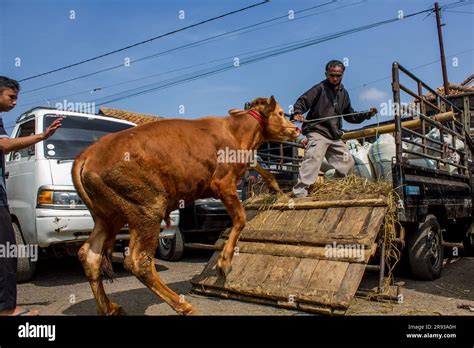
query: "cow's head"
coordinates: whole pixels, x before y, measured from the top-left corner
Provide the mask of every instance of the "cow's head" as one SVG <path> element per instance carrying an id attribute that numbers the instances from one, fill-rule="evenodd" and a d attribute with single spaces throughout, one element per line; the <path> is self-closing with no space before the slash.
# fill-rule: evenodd
<path id="1" fill-rule="evenodd" d="M 284 111 L 276 101 L 273 95 L 269 98 L 258 98 L 247 104 L 245 109 L 253 110 L 259 113 L 263 119 L 264 131 L 265 131 L 264 135 L 267 141 L 268 140 L 289 141 L 294 140 L 299 136 L 300 130 L 285 117 Z"/>

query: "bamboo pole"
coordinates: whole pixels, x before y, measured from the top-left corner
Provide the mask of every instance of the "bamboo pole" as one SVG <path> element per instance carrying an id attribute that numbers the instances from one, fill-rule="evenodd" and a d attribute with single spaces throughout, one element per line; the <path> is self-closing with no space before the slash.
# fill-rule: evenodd
<path id="1" fill-rule="evenodd" d="M 373 250 L 378 244 L 372 245 L 368 250 L 366 245 L 360 244 L 361 248 L 358 255 L 353 255 L 353 249 L 345 249 L 347 250 L 352 250 L 346 256 L 344 249 L 331 249 L 334 244 L 328 244 L 325 246 L 311 246 L 293 245 L 272 243 L 271 241 L 265 243 L 259 242 L 253 242 L 239 241 L 237 245 L 239 252 L 244 253 L 260 255 L 265 255 L 289 257 L 295 257 L 309 259 L 315 259 L 319 260 L 323 259 L 343 262 L 362 263 L 366 264 L 369 260 L 373 253 Z M 216 250 L 221 250 L 225 245 L 225 240 L 221 239 L 216 242 L 215 246 Z M 348 244 L 350 248 L 358 242 L 354 241 L 353 243 L 339 244 L 342 247 Z"/>
<path id="2" fill-rule="evenodd" d="M 382 134 L 391 133 L 395 132 L 395 124 L 390 124 L 382 126 L 364 129 L 350 132 L 346 133 L 342 136 L 342 140 L 347 140 L 374 136 Z M 452 111 L 438 114 L 431 117 L 434 121 L 441 122 L 451 121 L 455 119 L 454 113 Z M 411 129 L 415 129 L 421 126 L 421 118 L 418 119 L 402 122 L 402 127 Z"/>
<path id="3" fill-rule="evenodd" d="M 292 202 L 278 203 L 271 204 L 271 210 L 282 210 L 305 209 L 318 209 L 338 207 L 363 207 L 368 206 L 372 207 L 379 206 L 386 206 L 387 204 L 386 200 L 382 198 L 378 198 L 374 199 L 366 199 L 344 200 L 316 201 L 312 201 L 300 202 L 296 199 Z M 255 203 L 257 204 L 251 204 L 245 205 L 245 209 L 256 209 L 263 208 L 269 205 Z"/>

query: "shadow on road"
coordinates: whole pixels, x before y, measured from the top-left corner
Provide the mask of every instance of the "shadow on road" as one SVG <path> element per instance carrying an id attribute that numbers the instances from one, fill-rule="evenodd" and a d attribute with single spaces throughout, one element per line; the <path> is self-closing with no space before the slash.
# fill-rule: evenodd
<path id="1" fill-rule="evenodd" d="M 455 259 L 452 263 L 445 265 L 440 278 L 434 281 L 417 281 L 409 278 L 401 280 L 405 282 L 404 288 L 413 289 L 417 291 L 445 297 L 466 300 L 474 301 L 474 277 L 472 276 L 474 268 L 474 258 L 470 257 L 463 257 L 465 258 Z"/>
<path id="2" fill-rule="evenodd" d="M 413 279 L 407 271 L 394 274 L 395 283 L 403 283 L 402 288 L 414 290 L 418 292 L 450 298 L 474 301 L 474 278 L 472 275 L 474 268 L 474 258 L 470 257 L 464 257 L 451 260 L 451 263 L 445 264 L 440 278 L 433 281 L 422 281 Z M 361 283 L 361 288 L 370 289 L 375 288 L 378 283 L 378 273 L 372 272 L 366 272 Z"/>
<path id="3" fill-rule="evenodd" d="M 64 257 L 59 259 L 54 259 L 40 260 L 37 265 L 36 275 L 30 283 L 42 287 L 54 287 L 64 285 L 71 285 L 87 281 L 82 265 L 76 257 Z M 124 269 L 123 264 L 114 258 L 113 269 L 115 274 L 115 278 L 127 277 L 131 275 L 131 273 Z M 155 260 L 156 266 L 158 272 L 162 272 L 170 270 L 163 263 L 161 260 Z"/>
<path id="4" fill-rule="evenodd" d="M 147 288 L 143 288 L 107 294 L 110 300 L 121 305 L 125 311 L 127 315 L 145 315 L 147 308 L 153 305 L 164 303 L 161 299 Z M 62 314 L 69 315 L 97 315 L 96 304 L 95 299 L 91 299 L 82 301 L 71 306 L 64 310 Z M 187 294 L 191 289 L 191 285 L 189 281 L 183 281 L 167 284 L 172 290 L 179 294 Z"/>

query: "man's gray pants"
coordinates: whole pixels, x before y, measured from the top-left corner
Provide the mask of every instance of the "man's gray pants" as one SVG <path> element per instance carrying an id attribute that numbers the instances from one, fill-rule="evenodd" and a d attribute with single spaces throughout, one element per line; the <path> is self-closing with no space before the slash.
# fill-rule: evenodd
<path id="1" fill-rule="evenodd" d="M 354 166 L 354 161 L 348 149 L 342 140 L 331 140 L 316 132 L 311 132 L 306 135 L 308 142 L 306 146 L 304 158 L 299 171 L 298 182 L 293 188 L 293 193 L 295 197 L 304 197 L 308 195 L 308 190 L 309 186 L 315 183 L 317 178 L 323 161 L 325 157 L 330 165 L 335 169 L 335 177 L 345 177 L 351 172 Z"/>

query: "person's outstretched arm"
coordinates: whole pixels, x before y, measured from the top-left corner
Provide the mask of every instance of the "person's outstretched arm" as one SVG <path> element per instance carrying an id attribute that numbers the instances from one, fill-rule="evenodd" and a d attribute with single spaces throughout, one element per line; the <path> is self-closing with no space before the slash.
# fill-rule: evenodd
<path id="1" fill-rule="evenodd" d="M 0 130 L 0 150 L 5 154 L 10 153 L 8 152 L 19 150 L 30 146 L 36 143 L 46 139 L 53 135 L 57 129 L 61 126 L 61 120 L 63 119 L 57 118 L 43 133 L 17 138 L 9 138 L 4 129 Z"/>

